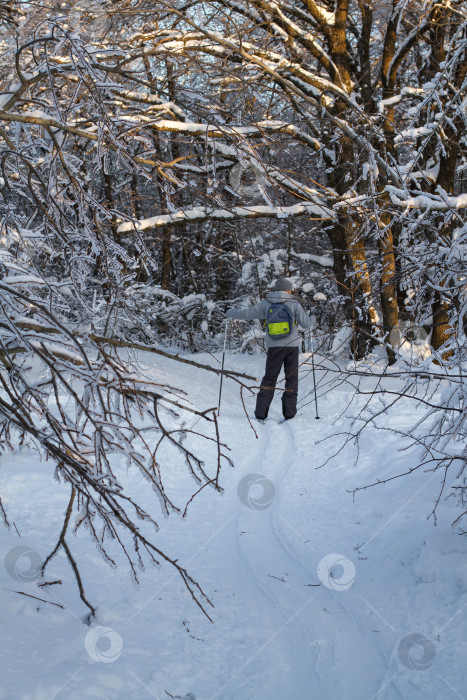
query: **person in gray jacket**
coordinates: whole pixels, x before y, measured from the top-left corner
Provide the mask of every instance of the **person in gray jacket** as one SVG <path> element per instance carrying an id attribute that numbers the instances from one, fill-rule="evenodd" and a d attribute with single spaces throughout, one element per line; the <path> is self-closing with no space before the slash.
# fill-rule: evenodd
<path id="1" fill-rule="evenodd" d="M 298 332 L 297 325 L 308 329 L 311 325 L 311 320 L 299 303 L 292 295 L 292 283 L 289 279 L 284 278 L 277 280 L 274 291 L 269 293 L 261 302 L 247 309 L 229 309 L 226 313 L 227 318 L 248 320 L 261 319 L 267 321 L 268 313 L 272 313 L 271 309 L 280 309 L 279 304 L 285 304 L 289 312 L 283 311 L 282 318 L 289 316 L 292 321 L 292 326 L 287 335 L 275 337 L 268 331 L 266 335 L 267 357 L 265 374 L 262 380 L 256 403 L 255 416 L 258 420 L 266 420 L 274 394 L 275 386 L 282 366 L 284 366 L 285 382 L 285 389 L 282 395 L 282 411 L 285 419 L 292 419 L 296 414 L 297 409 L 298 379 L 298 362 L 301 339 Z M 272 324 L 278 326 L 281 324 Z"/>

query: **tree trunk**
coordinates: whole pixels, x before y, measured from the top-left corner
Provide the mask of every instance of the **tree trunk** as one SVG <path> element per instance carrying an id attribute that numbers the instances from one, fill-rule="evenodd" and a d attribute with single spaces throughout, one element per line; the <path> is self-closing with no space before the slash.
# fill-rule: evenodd
<path id="1" fill-rule="evenodd" d="M 381 305 L 384 330 L 390 332 L 399 326 L 399 317 L 395 279 L 396 268 L 395 261 L 393 239 L 392 231 L 388 222 L 383 235 L 379 240 L 379 250 L 382 264 L 381 279 Z M 388 356 L 389 364 L 394 364 L 396 357 L 393 349 L 388 348 Z"/>
<path id="2" fill-rule="evenodd" d="M 362 87 L 362 99 L 366 112 L 370 114 L 375 111 L 374 94 L 371 77 L 371 56 L 370 52 L 373 17 L 373 9 L 371 3 L 360 0 L 359 3 L 362 19 L 362 29 L 358 44 L 358 50 L 360 62 L 360 79 Z"/>
<path id="3" fill-rule="evenodd" d="M 171 229 L 169 225 L 165 230 L 162 239 L 162 251 L 161 274 L 161 287 L 166 290 L 171 291 Z"/>
<path id="4" fill-rule="evenodd" d="M 449 313 L 450 303 L 441 301 L 443 300 L 439 291 L 436 291 L 432 308 L 432 333 L 431 344 L 434 350 L 438 350 L 453 334 L 453 330 L 450 324 Z M 451 352 L 443 354 L 443 359 L 447 359 L 452 354 Z"/>
<path id="5" fill-rule="evenodd" d="M 349 275 L 347 275 L 346 287 L 353 290 L 351 296 L 353 304 L 357 304 L 361 311 L 361 316 L 355 313 L 355 309 L 349 309 L 348 314 L 352 319 L 358 319 L 359 323 L 354 323 L 354 332 L 359 334 L 361 327 L 368 327 L 368 319 L 371 324 L 377 324 L 379 320 L 378 314 L 373 302 L 373 293 L 366 256 L 365 247 L 359 224 L 350 217 L 340 207 L 338 217 L 338 223 L 336 230 L 342 231 L 347 256 L 353 276 L 353 281 L 349 283 Z M 353 144 L 347 137 L 341 137 L 340 141 L 341 149 L 339 165 L 334 169 L 332 185 L 340 195 L 345 195 L 347 191 L 347 176 L 353 171 L 354 157 Z M 353 345 L 357 350 L 358 355 L 365 352 L 367 336 L 365 333 L 364 338 L 354 337 Z M 344 260 L 339 260 L 340 265 L 345 264 Z"/>
<path id="6" fill-rule="evenodd" d="M 449 194 L 454 194 L 456 165 L 459 154 L 459 144 L 458 135 L 462 127 L 462 119 L 460 116 L 455 119 L 453 124 L 447 124 L 445 128 L 444 152 L 440 157 L 440 166 L 437 181 L 437 185 L 441 187 Z M 453 335 L 454 330 L 450 324 L 449 311 L 451 306 L 449 302 L 443 301 L 440 292 L 436 289 L 432 309 L 433 328 L 432 333 L 432 347 L 437 351 Z M 459 90 L 463 84 L 467 74 L 467 60 L 460 62 L 453 82 Z M 447 224 L 441 225 L 440 236 L 451 238 L 455 219 L 452 215 Z M 452 352 L 443 353 L 443 359 L 448 359 Z M 438 57 L 443 58 L 444 50 Z M 445 12 L 440 17 L 445 20 Z"/>

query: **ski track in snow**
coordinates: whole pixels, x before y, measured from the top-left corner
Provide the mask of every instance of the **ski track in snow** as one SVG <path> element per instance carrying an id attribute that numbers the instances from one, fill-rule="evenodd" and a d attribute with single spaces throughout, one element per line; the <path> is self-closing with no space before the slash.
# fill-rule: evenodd
<path id="1" fill-rule="evenodd" d="M 324 468 L 318 468 L 336 448 L 336 437 L 329 442 L 319 441 L 350 426 L 348 417 L 339 415 L 350 393 L 345 386 L 325 395 L 320 403 L 321 421 L 315 421 L 310 403 L 294 420 L 280 425 L 273 420 L 256 426 L 257 440 L 243 414 L 236 385 L 226 382 L 220 421 L 221 438 L 231 446 L 235 469 L 223 468 L 221 480 L 226 492 L 221 496 L 207 489 L 191 505 L 187 519 L 168 518 L 154 541 L 184 564 L 215 604 L 212 626 L 194 605 L 179 579 L 168 567 L 144 569 L 139 588 L 130 585 L 124 558 L 116 554 L 120 567 L 116 572 L 104 564 L 84 532 L 69 542 L 80 560 L 87 593 L 99 607 L 95 624 L 113 628 L 123 640 L 123 654 L 112 664 L 91 661 L 83 643 L 90 629 L 82 624 L 84 613 L 72 574 L 61 556 L 55 562 L 48 576 L 63 579 L 58 601 L 66 605 L 63 611 L 14 594 L 14 590 L 38 591 L 16 582 L 0 569 L 0 588 L 6 604 L 0 614 L 2 666 L 0 700 L 142 700 L 194 693 L 196 700 L 446 700 L 465 696 L 467 642 L 464 634 L 467 609 L 467 538 L 458 538 L 449 525 L 459 511 L 451 504 L 440 504 L 438 528 L 425 521 L 436 494 L 437 476 L 421 473 L 360 494 L 354 504 L 347 490 L 407 468 L 415 456 L 397 452 L 397 438 L 369 431 L 355 465 L 355 449 L 349 446 Z M 68 492 L 50 479 L 49 467 L 26 450 L 0 464 L 0 489 L 22 536 L 2 531 L 2 557 L 20 543 L 44 553 L 55 543 Z M 218 384 L 191 368 L 173 366 L 169 361 L 148 359 L 148 371 L 160 381 L 185 387 L 198 409 L 216 404 Z M 419 632 L 435 644 L 436 657 L 422 672 L 400 663 L 400 640 Z M 318 562 L 335 552 L 355 565 L 356 580 L 342 591 L 324 584 L 318 574 Z M 258 473 L 274 486 L 273 502 L 262 510 L 256 508 L 262 487 L 251 487 L 249 508 L 236 492 L 244 477 Z M 122 478 L 147 508 L 154 508 L 154 498 L 147 486 L 122 470 Z M 228 366 L 257 376 L 263 357 L 228 356 Z M 186 472 L 176 467 L 167 474 L 175 494 L 186 493 Z M 391 420 L 402 425 L 416 415 L 410 405 L 401 406 Z M 302 373 L 299 396 L 305 397 L 311 388 L 311 375 Z M 271 418 L 280 412 L 278 395 L 271 408 Z M 244 399 L 250 415 L 254 406 L 254 396 Z M 32 478 L 35 488 L 26 501 L 24 495 Z"/>
<path id="2" fill-rule="evenodd" d="M 285 667 L 295 686 L 309 664 L 308 652 L 304 641 L 306 634 L 295 635 L 293 623 L 298 611 L 302 610 L 310 601 L 301 602 L 294 611 L 295 603 L 291 608 L 287 593 L 291 593 L 289 585 L 278 580 L 284 575 L 292 577 L 296 566 L 285 550 L 277 534 L 274 521 L 277 516 L 277 498 L 274 498 L 270 509 L 262 511 L 241 507 L 237 517 L 238 551 L 243 564 L 263 597 L 263 603 L 269 607 L 268 617 L 272 619 L 276 618 L 279 631 L 275 634 L 285 634 L 290 644 L 286 646 L 287 660 Z M 276 497 L 279 492 L 279 484 L 289 467 L 292 457 L 287 457 L 290 452 L 290 430 L 287 440 L 283 440 L 279 453 L 275 455 L 274 462 L 270 460 L 271 445 L 274 450 L 274 431 L 282 429 L 270 422 L 259 428 L 260 436 L 259 443 L 256 451 L 244 467 L 239 477 L 253 473 L 263 474 L 274 483 Z M 254 538 L 249 547 L 245 540 L 249 538 Z M 261 554 L 258 559 L 258 551 L 259 545 Z M 291 687 L 289 692 L 293 693 L 295 688 Z"/>
<path id="3" fill-rule="evenodd" d="M 361 640 L 365 638 L 365 632 L 342 598 L 347 593 L 327 589 L 321 584 L 310 562 L 311 550 L 304 548 L 302 557 L 298 557 L 288 543 L 287 537 L 280 527 L 281 499 L 281 487 L 291 466 L 297 458 L 293 423 L 278 425 L 269 420 L 265 425 L 259 427 L 260 437 L 256 452 L 242 469 L 243 474 L 257 473 L 267 476 L 274 484 L 276 496 L 270 509 L 258 512 L 243 507 L 238 516 L 237 526 L 240 557 L 271 610 L 271 617 L 280 613 L 282 634 L 288 634 L 288 672 L 294 684 L 289 694 L 281 695 L 284 699 L 298 692 L 305 698 L 311 691 L 318 698 L 356 698 L 361 687 L 361 678 L 356 688 L 351 687 L 346 680 L 356 664 L 362 662 L 362 652 L 368 669 L 378 669 L 382 674 L 388 663 L 383 654 L 374 648 L 374 641 L 368 640 L 362 651 Z M 257 546 L 244 546 L 245 538 L 240 535 L 245 531 L 253 531 L 256 544 L 262 546 L 259 558 Z M 330 615 L 340 616 L 338 634 L 326 617 Z M 337 691 L 338 678 L 347 683 Z M 356 638 L 361 641 L 357 653 L 353 642 Z M 329 669 L 340 667 L 339 674 L 329 673 Z M 332 606 L 333 613 L 322 612 Z M 278 440 L 281 446 L 278 452 L 275 447 Z M 286 576 L 285 582 L 277 580 Z"/>

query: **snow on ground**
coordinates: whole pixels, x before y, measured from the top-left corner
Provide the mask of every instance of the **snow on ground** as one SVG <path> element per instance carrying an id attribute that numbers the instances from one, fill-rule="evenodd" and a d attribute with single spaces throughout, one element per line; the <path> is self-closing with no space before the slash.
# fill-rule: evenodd
<path id="1" fill-rule="evenodd" d="M 341 386 L 320 399 L 320 420 L 315 420 L 312 402 L 302 400 L 302 414 L 282 426 L 273 421 L 257 426 L 257 438 L 246 420 L 235 383 L 226 380 L 220 423 L 222 439 L 231 446 L 235 469 L 225 467 L 222 474 L 223 496 L 206 488 L 190 506 L 187 519 L 159 517 L 157 498 L 144 482 L 121 466 L 121 478 L 146 508 L 152 506 L 161 527 L 155 543 L 186 566 L 214 603 L 211 624 L 191 599 L 177 574 L 167 566 L 143 570 L 139 587 L 132 583 L 122 555 L 112 549 L 121 566 L 115 570 L 106 565 L 84 531 L 69 539 L 73 553 L 80 562 L 87 595 L 98 607 L 97 619 L 88 628 L 72 573 L 63 555 L 54 560 L 46 579 L 61 579 L 64 583 L 42 590 L 11 569 L 12 549 L 23 546 L 44 557 L 55 545 L 69 491 L 52 479 L 53 467 L 26 449 L 1 459 L 0 487 L 9 515 L 18 530 L 1 530 L 1 554 L 8 566 L 0 568 L 2 607 L 0 615 L 1 700 L 166 699 L 172 696 L 200 700 L 413 700 L 466 697 L 467 540 L 449 527 L 457 512 L 453 502 L 441 503 L 437 528 L 428 519 L 441 476 L 422 472 L 358 493 L 355 502 L 347 491 L 417 464 L 416 450 L 401 451 L 397 436 L 371 429 L 363 441 L 356 462 L 356 449 L 349 445 L 332 461 L 320 467 L 342 442 L 337 434 L 349 427 L 349 387 Z M 167 360 L 144 357 L 148 374 L 184 388 L 199 409 L 216 405 L 218 386 L 215 375 Z M 257 376 L 263 372 L 263 356 L 228 355 L 227 366 Z M 167 452 L 166 477 L 174 494 L 186 494 L 186 474 Z M 414 405 L 407 400 L 394 415 L 381 417 L 381 425 L 406 426 L 414 417 Z M 300 397 L 312 389 L 312 375 L 306 367 L 301 379 Z M 64 605 L 64 609 L 17 594 L 21 591 Z M 28 569 L 28 557 L 17 559 L 17 572 Z M 280 400 L 276 397 L 270 414 L 280 417 Z M 197 356 L 197 361 L 215 362 L 211 355 Z M 254 397 L 246 397 L 246 407 L 252 413 Z"/>

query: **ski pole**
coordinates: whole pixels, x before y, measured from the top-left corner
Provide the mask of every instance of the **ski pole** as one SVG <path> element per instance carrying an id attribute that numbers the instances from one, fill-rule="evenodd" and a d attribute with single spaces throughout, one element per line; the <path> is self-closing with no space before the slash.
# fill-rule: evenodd
<path id="1" fill-rule="evenodd" d="M 315 368 L 314 361 L 314 353 L 312 353 L 312 367 L 313 379 L 314 387 L 315 407 L 315 413 L 316 411 L 315 419 L 319 419 L 318 410 L 317 398 L 316 387 Z"/>
<path id="2" fill-rule="evenodd" d="M 223 374 L 225 358 L 226 345 L 227 333 L 227 327 L 228 319 L 226 319 L 225 324 L 224 341 L 222 361 L 220 384 L 219 392 L 218 405 L 218 418 L 220 415 L 220 409 L 222 389 L 223 379 Z"/>
<path id="3" fill-rule="evenodd" d="M 314 343 L 312 346 L 311 337 L 311 330 L 309 336 L 309 348 L 311 352 L 312 360 L 312 371 L 314 388 L 315 410 L 316 416 L 315 414 L 315 419 L 319 419 L 318 410 L 317 396 L 316 385 L 315 368 L 314 359 Z"/>

